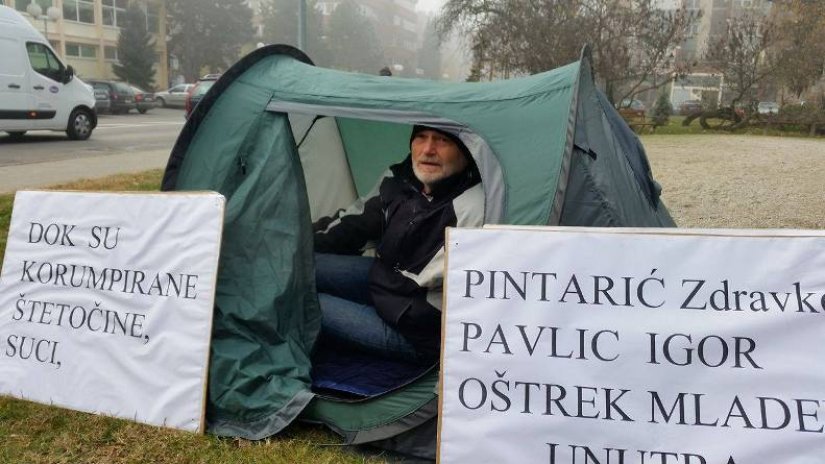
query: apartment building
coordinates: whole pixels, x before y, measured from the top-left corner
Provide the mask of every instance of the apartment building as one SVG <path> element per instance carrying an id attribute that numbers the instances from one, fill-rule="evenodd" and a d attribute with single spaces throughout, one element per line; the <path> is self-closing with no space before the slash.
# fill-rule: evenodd
<path id="1" fill-rule="evenodd" d="M 701 61 L 711 43 L 727 31 L 728 23 L 745 14 L 752 13 L 765 16 L 769 13 L 772 4 L 771 0 L 682 0 L 683 6 L 693 13 L 699 16 L 699 20 L 694 23 L 689 37 L 682 46 L 682 53 L 685 58 Z"/>
<path id="2" fill-rule="evenodd" d="M 684 76 L 675 81 L 670 89 L 670 100 L 674 107 L 678 107 L 681 103 L 690 100 L 714 101 L 721 105 L 724 100 L 725 86 L 723 76 L 703 62 L 708 48 L 726 32 L 730 22 L 747 14 L 767 16 L 773 3 L 768 0 L 662 0 L 661 7 L 665 9 L 684 7 L 699 18 L 693 24 L 687 38 L 680 46 L 678 52 L 678 59 L 697 64 L 690 75 Z"/>
<path id="3" fill-rule="evenodd" d="M 0 0 L 2 4 L 16 9 L 29 19 L 36 29 L 44 34 L 60 57 L 75 69 L 76 74 L 83 78 L 95 78 L 104 79 L 115 78 L 111 65 L 117 61 L 117 44 L 119 33 L 118 21 L 125 13 L 129 0 Z M 165 0 L 131 0 L 137 2 L 145 11 L 147 19 L 147 29 L 155 36 L 155 50 L 157 58 L 155 68 L 155 80 L 157 88 L 164 88 L 169 81 L 168 56 L 166 38 Z M 36 19 L 27 10 L 32 1 L 40 7 L 41 15 Z"/>

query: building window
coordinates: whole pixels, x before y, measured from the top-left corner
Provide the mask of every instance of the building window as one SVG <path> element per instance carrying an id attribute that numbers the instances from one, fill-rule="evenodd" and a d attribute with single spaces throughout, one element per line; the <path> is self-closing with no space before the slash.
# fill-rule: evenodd
<path id="1" fill-rule="evenodd" d="M 63 0 L 63 16 L 65 20 L 91 24 L 95 24 L 94 15 L 94 2 L 86 0 Z"/>
<path id="2" fill-rule="evenodd" d="M 148 32 L 157 34 L 159 31 L 160 16 L 159 9 L 159 5 L 155 4 L 147 4 L 145 12 L 146 15 L 147 29 Z"/>
<path id="3" fill-rule="evenodd" d="M 113 46 L 105 46 L 104 49 L 104 58 L 108 61 L 119 61 L 118 56 L 118 51 L 117 47 Z"/>
<path id="4" fill-rule="evenodd" d="M 102 0 L 102 23 L 107 26 L 120 27 L 119 22 L 122 22 L 126 12 L 127 0 Z"/>
<path id="5" fill-rule="evenodd" d="M 71 57 L 82 58 L 96 58 L 97 54 L 97 47 L 90 45 L 81 44 L 75 43 L 70 43 L 66 42 L 66 55 Z"/>
<path id="6" fill-rule="evenodd" d="M 41 7 L 44 15 L 49 7 L 53 6 L 53 0 L 14 0 L 14 8 L 19 11 L 26 12 L 29 4 L 33 2 L 37 4 Z"/>
<path id="7" fill-rule="evenodd" d="M 403 20 L 403 28 L 408 31 L 411 32 L 416 32 L 417 28 L 415 23 L 411 22 L 412 21 Z"/>
<path id="8" fill-rule="evenodd" d="M 690 30 L 688 34 L 688 37 L 694 37 L 698 36 L 700 28 L 700 24 L 693 24 L 690 26 Z"/>

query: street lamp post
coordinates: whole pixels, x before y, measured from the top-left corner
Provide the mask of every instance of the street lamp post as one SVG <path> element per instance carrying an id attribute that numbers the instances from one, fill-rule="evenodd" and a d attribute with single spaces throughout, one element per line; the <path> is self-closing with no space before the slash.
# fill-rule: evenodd
<path id="1" fill-rule="evenodd" d="M 306 0 L 299 0 L 299 12 L 298 35 L 298 48 L 306 53 L 307 25 L 307 9 Z"/>
<path id="2" fill-rule="evenodd" d="M 43 13 L 42 7 L 33 1 L 26 7 L 27 13 L 36 19 L 43 21 L 44 27 L 43 26 L 44 34 L 48 41 L 48 20 L 57 21 L 62 17 L 62 13 L 59 8 L 52 6 L 48 8 L 45 15 Z"/>

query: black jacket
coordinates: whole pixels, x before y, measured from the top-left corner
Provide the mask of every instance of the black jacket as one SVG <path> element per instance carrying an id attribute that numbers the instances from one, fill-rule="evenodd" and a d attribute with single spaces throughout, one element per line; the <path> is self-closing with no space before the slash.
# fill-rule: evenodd
<path id="1" fill-rule="evenodd" d="M 370 289 L 374 304 L 380 316 L 409 340 L 423 356 L 435 358 L 439 353 L 441 316 L 440 312 L 443 280 L 444 234 L 446 226 L 479 227 L 483 224 L 484 210 L 484 196 L 477 169 L 474 165 L 434 186 L 429 198 L 422 193 L 423 186 L 414 175 L 409 155 L 404 161 L 391 167 L 370 194 L 359 200 L 352 206 L 330 218 L 324 218 L 316 222 L 315 247 L 316 252 L 343 254 L 361 254 L 368 242 L 376 242 L 376 258 L 370 273 Z"/>

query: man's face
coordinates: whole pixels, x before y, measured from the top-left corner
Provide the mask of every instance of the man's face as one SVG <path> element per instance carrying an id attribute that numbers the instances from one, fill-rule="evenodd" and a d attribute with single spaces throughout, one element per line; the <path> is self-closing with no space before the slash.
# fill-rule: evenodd
<path id="1" fill-rule="evenodd" d="M 424 193 L 430 193 L 432 186 L 439 181 L 463 171 L 468 166 L 468 161 L 465 157 L 456 143 L 446 136 L 434 130 L 424 130 L 417 133 L 411 143 L 412 166 L 416 176 L 424 185 Z"/>

